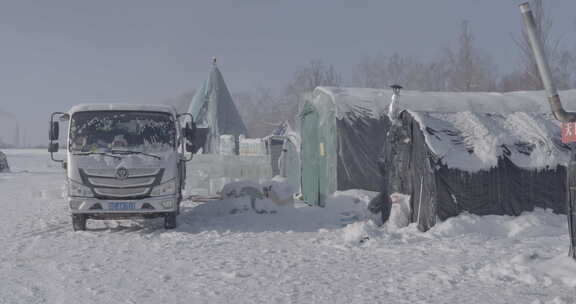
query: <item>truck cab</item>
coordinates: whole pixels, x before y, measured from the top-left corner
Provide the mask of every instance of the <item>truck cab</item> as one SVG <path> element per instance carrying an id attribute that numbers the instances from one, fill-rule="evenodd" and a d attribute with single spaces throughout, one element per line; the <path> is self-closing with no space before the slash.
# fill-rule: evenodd
<path id="1" fill-rule="evenodd" d="M 66 172 L 67 197 L 66 201 L 72 216 L 73 230 L 85 230 L 87 219 L 119 219 L 139 217 L 144 218 L 163 217 L 165 229 L 172 229 L 176 227 L 186 176 L 186 161 L 190 160 L 195 150 L 193 143 L 195 127 L 191 114 L 177 114 L 173 107 L 158 105 L 96 105 L 75 105 L 67 113 L 56 112 L 51 115 L 49 137 L 50 141 L 49 150 L 54 161 L 62 162 Z M 59 150 L 59 121 L 68 121 L 65 139 L 66 159 L 56 159 L 54 153 Z"/>

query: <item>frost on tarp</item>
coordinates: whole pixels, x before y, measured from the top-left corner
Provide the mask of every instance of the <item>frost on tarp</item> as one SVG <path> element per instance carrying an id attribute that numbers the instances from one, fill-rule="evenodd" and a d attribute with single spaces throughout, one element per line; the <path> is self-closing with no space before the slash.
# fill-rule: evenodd
<path id="1" fill-rule="evenodd" d="M 198 127 L 209 128 L 209 133 L 207 137 L 203 152 L 206 153 L 218 153 L 218 148 L 219 136 L 225 134 L 234 135 L 236 139 L 240 134 L 248 135 L 246 127 L 235 105 L 220 71 L 215 64 L 211 69 L 209 77 L 200 89 L 195 94 L 190 105 L 189 113 L 191 113 Z"/>
<path id="2" fill-rule="evenodd" d="M 565 201 L 566 165 L 570 154 L 569 148 L 561 143 L 559 126 L 551 115 L 518 112 L 505 115 L 466 112 L 456 113 L 443 113 L 403 111 L 400 117 L 401 124 L 391 127 L 380 161 L 380 168 L 383 175 L 382 194 L 397 192 L 411 194 L 412 222 L 417 222 L 420 229 L 426 230 L 435 225 L 437 218 L 442 220 L 465 211 L 476 214 L 518 215 L 522 212 L 532 210 L 536 207 L 548 208 L 560 213 L 565 213 Z"/>
<path id="3" fill-rule="evenodd" d="M 459 112 L 466 111 L 486 113 L 493 113 L 506 114 L 515 112 L 550 113 L 550 107 L 544 91 L 523 91 L 502 93 L 490 92 L 427 92 L 402 90 L 399 106 L 400 110 L 407 109 L 418 111 Z M 313 95 L 324 94 L 329 96 L 336 109 L 336 116 L 341 117 L 350 112 L 355 112 L 359 115 L 378 117 L 387 112 L 393 91 L 389 89 L 326 87 L 318 87 Z M 576 111 L 576 90 L 566 90 L 558 92 L 567 111 Z"/>
<path id="4" fill-rule="evenodd" d="M 542 114 L 517 112 L 505 115 L 467 112 L 451 113 L 416 112 L 409 112 L 419 125 L 425 137 L 426 143 L 431 152 L 444 164 L 448 167 L 472 172 L 482 170 L 487 170 L 498 165 L 498 159 L 505 157 L 518 167 L 529 169 L 544 169 L 566 164 L 569 159 L 569 150 L 567 146 L 561 143 L 560 125 L 551 114 Z"/>
<path id="5" fill-rule="evenodd" d="M 7 172 L 9 172 L 10 168 L 9 168 L 7 156 L 1 151 L 0 152 L 0 173 Z"/>

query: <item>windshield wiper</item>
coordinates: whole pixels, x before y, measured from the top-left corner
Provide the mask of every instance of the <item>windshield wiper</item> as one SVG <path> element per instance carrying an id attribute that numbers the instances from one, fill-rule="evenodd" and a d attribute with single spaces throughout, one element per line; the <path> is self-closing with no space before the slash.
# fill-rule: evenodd
<path id="1" fill-rule="evenodd" d="M 155 158 L 159 160 L 161 160 L 161 157 L 157 155 L 147 153 L 139 151 L 125 150 L 121 150 L 113 149 L 109 152 L 116 154 L 126 154 L 124 155 L 134 154 L 143 155 Z"/>
<path id="2" fill-rule="evenodd" d="M 118 159 L 122 159 L 120 158 L 122 157 L 114 155 L 104 152 L 74 152 L 73 155 L 101 155 L 111 157 Z"/>

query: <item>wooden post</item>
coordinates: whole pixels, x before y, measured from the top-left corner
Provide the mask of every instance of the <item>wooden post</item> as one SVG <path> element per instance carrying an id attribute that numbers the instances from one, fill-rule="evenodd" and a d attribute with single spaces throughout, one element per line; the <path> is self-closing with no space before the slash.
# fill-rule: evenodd
<path id="1" fill-rule="evenodd" d="M 566 208 L 569 231 L 570 245 L 569 256 L 576 260 L 576 192 L 576 144 L 570 144 L 571 150 L 571 155 L 570 160 L 567 167 L 567 203 Z"/>

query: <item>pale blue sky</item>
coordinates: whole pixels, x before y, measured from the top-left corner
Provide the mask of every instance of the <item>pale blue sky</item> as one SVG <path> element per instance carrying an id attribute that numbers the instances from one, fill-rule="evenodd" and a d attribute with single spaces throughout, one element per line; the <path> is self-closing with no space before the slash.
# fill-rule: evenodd
<path id="1" fill-rule="evenodd" d="M 517 0 L 450 0 L 342 1 L 338 0 L 244 1 L 157 1 L 145 0 L 53 1 L 0 0 L 0 108 L 16 115 L 22 124 L 28 125 L 26 132 L 34 143 L 44 143 L 49 112 L 67 109 L 75 103 L 111 101 L 138 103 L 154 103 L 200 86 L 208 73 L 210 58 L 218 55 L 221 69 L 231 91 L 243 91 L 259 86 L 281 89 L 288 82 L 296 67 L 316 58 L 332 64 L 346 77 L 350 77 L 354 66 L 365 56 L 398 52 L 427 60 L 436 56 L 439 50 L 455 40 L 461 20 L 469 20 L 478 44 L 493 56 L 501 71 L 509 71 L 516 62 L 517 50 L 511 38 L 519 31 L 521 24 Z M 555 21 L 555 34 L 563 36 L 567 47 L 576 48 L 576 0 L 544 0 Z"/>

